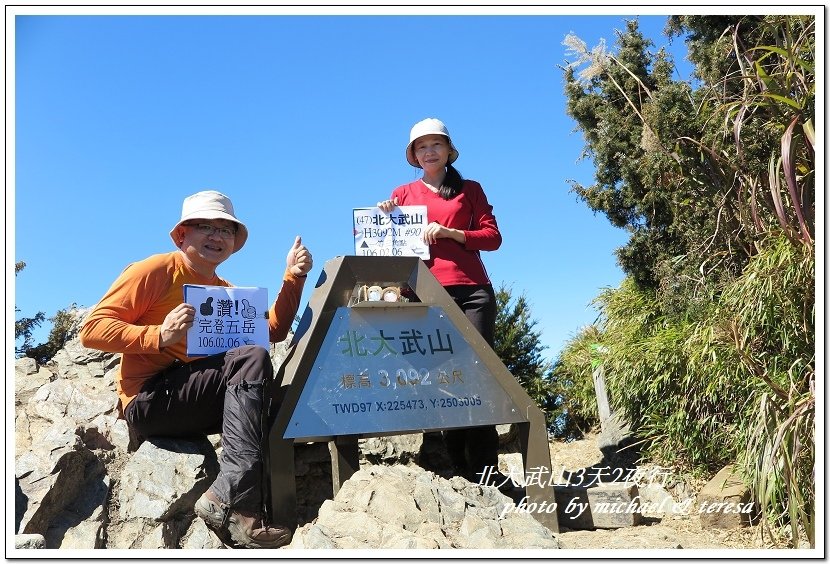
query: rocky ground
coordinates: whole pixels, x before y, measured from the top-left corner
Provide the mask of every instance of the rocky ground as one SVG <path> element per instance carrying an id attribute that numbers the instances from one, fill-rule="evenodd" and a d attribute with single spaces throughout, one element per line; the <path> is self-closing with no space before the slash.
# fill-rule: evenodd
<path id="1" fill-rule="evenodd" d="M 129 449 L 125 422 L 116 419 L 113 373 L 118 358 L 84 348 L 73 339 L 46 368 L 24 358 L 15 362 L 15 526 L 18 548 L 223 548 L 221 543 L 192 512 L 192 504 L 215 476 L 215 455 L 219 439 L 166 447 L 145 443 L 139 453 Z M 349 487 L 340 488 L 340 499 L 325 501 L 331 494 L 331 469 L 327 445 L 316 443 L 296 456 L 298 507 L 301 529 L 291 548 L 474 548 L 655 549 L 753 549 L 786 548 L 761 537 L 758 526 L 724 530 L 703 527 L 697 514 L 647 514 L 643 524 L 613 529 L 573 530 L 561 524 L 559 533 L 552 535 L 525 512 L 499 518 L 509 500 L 492 488 L 481 488 L 462 479 L 443 476 L 418 467 L 423 445 L 422 434 L 361 440 L 361 476 Z M 550 443 L 553 468 L 572 473 L 606 464 L 609 451 L 598 448 L 600 435 L 590 434 L 580 441 Z M 694 499 L 704 484 L 673 479 L 648 494 L 681 501 Z M 508 425 L 499 467 L 505 473 L 523 469 Z M 618 468 L 650 468 L 625 454 L 611 452 L 611 459 Z M 356 537 L 356 511 L 364 522 Z M 387 531 L 395 522 L 401 526 L 394 536 Z M 416 512 L 409 506 L 417 499 Z"/>
<path id="2" fill-rule="evenodd" d="M 759 526 L 751 526 L 733 529 L 719 529 L 703 526 L 693 508 L 686 514 L 668 515 L 660 513 L 646 513 L 643 524 L 624 528 L 585 530 L 569 529 L 560 519 L 560 530 L 554 537 L 560 548 L 586 551 L 630 549 L 639 550 L 678 550 L 769 549 L 786 547 L 771 541 L 768 535 L 762 538 Z M 582 469 L 604 465 L 608 461 L 598 447 L 598 434 L 590 433 L 580 440 L 567 443 L 556 441 L 551 442 L 551 456 L 553 468 L 576 473 Z M 674 476 L 665 483 L 665 490 L 677 501 L 688 499 L 694 501 L 705 482 L 686 482 Z M 379 443 L 375 448 L 407 451 L 406 440 L 403 435 L 400 442 L 387 443 L 378 439 L 369 439 Z M 647 463 L 626 461 L 626 456 L 618 454 L 613 460 L 618 464 L 635 467 L 641 470 L 658 467 Z M 500 469 L 507 474 L 517 461 L 515 454 L 501 454 Z M 306 528 L 316 521 L 320 500 L 307 509 Z M 523 494 L 522 489 L 512 496 L 516 503 Z M 367 442 L 362 447 L 369 452 L 373 451 L 373 446 Z M 416 464 L 413 460 L 409 460 L 408 465 Z M 355 503 L 350 499 L 349 504 Z"/>

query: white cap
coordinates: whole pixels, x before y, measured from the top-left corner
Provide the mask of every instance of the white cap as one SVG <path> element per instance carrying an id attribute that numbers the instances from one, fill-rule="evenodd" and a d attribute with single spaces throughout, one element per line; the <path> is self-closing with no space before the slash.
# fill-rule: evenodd
<path id="1" fill-rule="evenodd" d="M 453 144 L 448 131 L 444 123 L 436 118 L 427 118 L 413 125 L 410 134 L 410 140 L 406 150 L 406 156 L 408 163 L 415 167 L 422 168 L 416 159 L 412 148 L 413 144 L 417 139 L 426 135 L 435 134 L 447 137 L 450 147 L 450 153 L 447 164 L 451 164 L 458 158 L 459 153 Z"/>
<path id="2" fill-rule="evenodd" d="M 169 234 L 178 248 L 179 243 L 176 239 L 175 234 L 176 229 L 184 222 L 196 219 L 223 219 L 235 222 L 238 226 L 235 240 L 234 253 L 243 247 L 248 237 L 248 231 L 246 226 L 236 218 L 231 200 L 223 194 L 214 190 L 200 191 L 184 199 L 181 218 Z"/>

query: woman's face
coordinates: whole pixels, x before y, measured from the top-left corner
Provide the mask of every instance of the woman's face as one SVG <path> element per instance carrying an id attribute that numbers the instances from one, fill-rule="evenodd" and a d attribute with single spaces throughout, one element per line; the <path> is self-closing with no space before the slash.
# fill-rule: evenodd
<path id="1" fill-rule="evenodd" d="M 451 151 L 447 137 L 437 134 L 430 134 L 418 138 L 413 144 L 413 150 L 417 161 L 425 171 L 435 171 L 439 169 L 443 169 L 446 165 Z"/>

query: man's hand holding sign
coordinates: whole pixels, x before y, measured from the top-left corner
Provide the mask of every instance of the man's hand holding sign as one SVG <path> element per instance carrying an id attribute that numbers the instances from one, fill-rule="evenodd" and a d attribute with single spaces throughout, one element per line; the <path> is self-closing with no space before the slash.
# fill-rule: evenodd
<path id="1" fill-rule="evenodd" d="M 181 303 L 167 314 L 161 326 L 160 339 L 160 348 L 162 349 L 170 346 L 182 340 L 186 335 L 188 331 L 193 324 L 195 313 L 195 307 L 188 303 Z"/>

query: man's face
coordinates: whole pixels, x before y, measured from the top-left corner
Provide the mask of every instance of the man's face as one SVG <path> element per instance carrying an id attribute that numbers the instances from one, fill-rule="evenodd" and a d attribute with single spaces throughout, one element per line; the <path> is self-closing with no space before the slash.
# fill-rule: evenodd
<path id="1" fill-rule="evenodd" d="M 217 266 L 228 258 L 234 250 L 237 225 L 231 221 L 219 219 L 213 220 L 197 219 L 189 221 L 182 225 L 183 233 L 183 242 L 180 248 L 188 257 L 192 261 L 197 264 Z"/>

